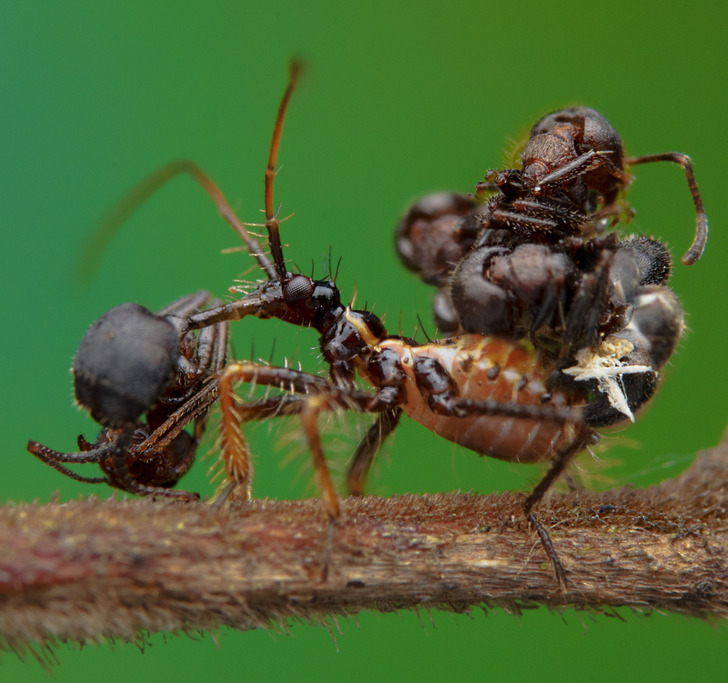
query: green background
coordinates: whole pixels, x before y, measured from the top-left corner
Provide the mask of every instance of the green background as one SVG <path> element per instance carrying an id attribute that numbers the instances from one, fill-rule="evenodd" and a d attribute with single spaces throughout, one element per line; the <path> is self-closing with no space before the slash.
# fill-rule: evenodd
<path id="1" fill-rule="evenodd" d="M 290 55 L 303 55 L 309 68 L 292 104 L 282 147 L 276 197 L 295 217 L 283 226 L 288 256 L 308 272 L 312 260 L 319 275 L 329 250 L 342 259 L 339 283 L 346 297 L 357 286 L 360 304 L 373 303 L 392 331 L 412 332 L 419 313 L 429 326 L 430 291 L 399 265 L 391 242 L 394 223 L 411 200 L 437 189 L 469 190 L 488 168 L 501 166 L 502 151 L 542 114 L 567 104 L 584 103 L 601 110 L 620 132 L 630 154 L 682 151 L 691 154 L 713 230 L 704 259 L 695 267 L 676 266 L 672 284 L 684 303 L 689 328 L 653 404 L 623 436 L 612 437 L 598 467 L 587 462 L 594 486 L 655 483 L 686 468 L 695 452 L 718 442 L 728 413 L 725 386 L 727 208 L 725 200 L 727 20 L 721 3 L 695 2 L 671 12 L 663 3 L 495 3 L 285 2 L 169 3 L 4 2 L 0 14 L 2 278 L 5 307 L 2 431 L 6 437 L 0 491 L 2 501 L 48 501 L 58 490 L 63 500 L 90 493 L 90 487 L 62 477 L 24 452 L 28 437 L 70 451 L 77 433 L 95 434 L 94 424 L 71 404 L 70 360 L 86 327 L 107 308 L 127 300 L 158 308 L 185 293 L 205 288 L 221 296 L 250 263 L 245 254 L 220 255 L 237 242 L 202 191 L 183 178 L 163 190 L 128 223 L 106 253 L 95 281 L 81 291 L 71 286 L 72 267 L 95 221 L 136 181 L 163 163 L 182 156 L 196 160 L 219 184 L 245 221 L 258 221 L 267 146 Z M 728 665 L 728 635 L 724 627 L 673 615 L 619 612 L 619 618 L 537 610 L 520 617 L 474 610 L 471 616 L 443 613 L 365 614 L 325 628 L 295 623 L 289 633 L 220 631 L 215 638 L 153 637 L 143 654 L 130 644 L 59 650 L 59 681 L 104 680 L 272 680 L 509 679 L 570 680 L 716 678 Z M 534 468 L 480 459 L 406 422 L 398 432 L 368 487 L 376 494 L 435 491 L 528 489 L 540 474 Z M 634 229 L 666 240 L 678 257 L 691 241 L 695 214 L 680 168 L 664 164 L 640 167 L 629 197 L 638 211 Z M 297 426 L 274 423 L 256 433 L 256 495 L 285 498 L 315 495 L 305 453 L 281 445 L 281 432 L 297 442 Z M 315 334 L 270 322 L 246 321 L 235 325 L 234 345 L 237 358 L 268 357 L 274 338 L 277 363 L 286 356 L 318 371 Z M 41 666 L 5 654 L 0 671 L 10 680 L 43 680 Z M 203 462 L 184 480 L 188 489 L 211 492 Z M 332 464 L 341 470 L 350 444 L 331 447 Z M 351 422 L 349 443 L 365 425 Z"/>

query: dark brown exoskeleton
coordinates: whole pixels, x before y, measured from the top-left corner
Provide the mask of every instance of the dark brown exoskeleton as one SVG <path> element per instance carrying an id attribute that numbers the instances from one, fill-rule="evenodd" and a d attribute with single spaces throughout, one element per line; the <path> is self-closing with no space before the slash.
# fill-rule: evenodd
<path id="1" fill-rule="evenodd" d="M 625 158 L 619 134 L 600 113 L 585 107 L 573 107 L 550 114 L 535 124 L 522 155 L 522 169 L 490 170 L 471 196 L 441 193 L 420 199 L 399 223 L 396 239 L 398 251 L 405 265 L 439 289 L 435 299 L 435 318 L 442 332 L 455 333 L 461 330 L 530 339 L 556 350 L 559 355 L 569 355 L 586 346 L 596 348 L 603 338 L 628 323 L 632 302 L 625 302 L 620 289 L 627 259 L 635 262 L 639 286 L 665 286 L 670 270 L 670 258 L 663 244 L 645 237 L 623 239 L 606 229 L 630 209 L 620 197 L 632 178 L 626 169 L 637 164 L 660 161 L 672 161 L 683 166 L 697 212 L 696 238 L 681 260 L 685 265 L 696 263 L 704 249 L 709 228 L 689 157 L 675 153 Z"/>
<path id="2" fill-rule="evenodd" d="M 598 397 L 586 414 L 593 426 L 606 426 L 628 418 L 651 398 L 657 384 L 638 373 L 620 380 L 620 392 L 606 391 L 605 380 L 596 378 L 605 371 L 599 350 L 609 337 L 627 338 L 633 347 L 616 360 L 623 366 L 647 366 L 657 373 L 672 355 L 683 328 L 683 313 L 678 299 L 667 286 L 671 268 L 670 254 L 661 242 L 644 236 L 621 238 L 617 233 L 605 231 L 628 207 L 620 195 L 632 179 L 625 169 L 630 165 L 667 160 L 683 166 L 697 212 L 696 238 L 681 260 L 687 265 L 697 262 L 704 249 L 709 227 L 688 156 L 674 153 L 625 159 L 619 135 L 600 113 L 585 107 L 574 107 L 547 115 L 534 126 L 522 155 L 522 168 L 487 172 L 485 182 L 477 184 L 475 195 L 438 194 L 423 198 L 410 209 L 397 228 L 397 249 L 405 265 L 438 289 L 433 306 L 439 328 L 452 334 L 461 331 L 530 339 L 540 351 L 555 358 L 560 370 L 587 363 L 592 369 Z"/>
<path id="3" fill-rule="evenodd" d="M 180 299 L 156 314 L 135 303 L 121 304 L 102 315 L 90 328 L 82 340 L 73 362 L 75 399 L 103 428 L 93 443 L 78 436 L 79 452 L 62 453 L 30 440 L 28 450 L 42 461 L 75 480 L 90 483 L 105 483 L 133 494 L 171 497 L 186 500 L 199 499 L 198 494 L 172 488 L 194 463 L 197 446 L 205 428 L 208 410 L 218 397 L 216 377 L 226 363 L 228 324 L 224 322 L 208 327 L 197 334 L 183 331 L 185 318 L 208 305 L 218 306 L 222 302 L 212 301 L 207 293 L 202 292 Z M 101 467 L 105 477 L 88 477 L 77 474 L 66 464 L 95 463 Z M 192 421 L 194 425 L 192 435 L 183 429 Z"/>

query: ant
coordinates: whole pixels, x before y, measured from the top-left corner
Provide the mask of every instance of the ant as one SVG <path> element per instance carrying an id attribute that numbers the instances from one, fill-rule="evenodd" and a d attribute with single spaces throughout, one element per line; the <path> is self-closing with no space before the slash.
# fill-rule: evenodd
<path id="1" fill-rule="evenodd" d="M 92 444 L 79 434 L 78 441 L 79 452 L 61 453 L 34 441 L 28 443 L 28 451 L 60 472 L 78 481 L 89 483 L 103 483 L 134 494 L 171 497 L 183 500 L 198 500 L 198 493 L 171 489 L 192 465 L 198 443 L 205 430 L 207 412 L 218 396 L 216 376 L 226 364 L 228 323 L 222 322 L 203 330 L 196 336 L 184 329 L 184 319 L 205 305 L 219 306 L 221 301 L 211 299 L 205 291 L 176 300 L 156 315 L 138 304 L 126 303 L 110 309 L 93 324 L 83 338 L 73 362 L 75 400 L 104 428 Z M 87 477 L 78 474 L 61 464 L 98 463 L 105 477 Z M 194 420 L 193 435 L 183 430 Z"/>
<path id="2" fill-rule="evenodd" d="M 626 327 L 639 298 L 654 295 L 673 298 L 665 286 L 671 270 L 670 254 L 662 243 L 644 236 L 621 239 L 614 232 L 604 232 L 621 215 L 633 213 L 620 197 L 632 179 L 626 169 L 637 164 L 670 161 L 683 167 L 697 213 L 695 239 L 682 258 L 683 265 L 695 264 L 702 254 L 707 240 L 708 222 L 688 155 L 673 153 L 625 158 L 620 135 L 598 111 L 585 107 L 572 107 L 546 115 L 533 126 L 521 157 L 521 169 L 489 170 L 470 196 L 444 193 L 424 197 L 414 204 L 399 223 L 396 234 L 397 250 L 404 264 L 438 289 L 434 303 L 435 321 L 442 332 L 452 334 L 462 331 L 530 339 L 545 350 L 565 358 L 585 347 L 596 349 L 604 339 Z M 669 304 L 675 310 L 674 325 L 682 318 L 676 299 Z M 623 291 L 637 283 L 637 292 Z"/>

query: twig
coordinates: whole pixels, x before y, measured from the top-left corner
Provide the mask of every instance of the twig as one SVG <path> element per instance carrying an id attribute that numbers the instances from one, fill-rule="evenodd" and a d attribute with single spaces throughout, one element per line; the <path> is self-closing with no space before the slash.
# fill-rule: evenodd
<path id="1" fill-rule="evenodd" d="M 463 611 L 477 605 L 518 611 L 536 604 L 602 609 L 621 606 L 675 611 L 698 616 L 728 616 L 728 441 L 700 455 L 691 469 L 672 481 L 645 490 L 620 489 L 601 493 L 577 492 L 552 497 L 537 510 L 548 529 L 568 577 L 567 593 L 561 593 L 543 549 L 522 516 L 523 494 L 479 495 L 455 494 L 342 500 L 343 518 L 336 528 L 327 580 L 322 581 L 322 562 L 327 534 L 327 520 L 319 500 L 232 502 L 215 513 L 205 504 L 165 503 L 148 500 L 102 501 L 92 498 L 62 504 L 5 506 L 0 509 L 0 646 L 21 651 L 30 644 L 115 637 L 134 639 L 140 632 L 207 629 L 223 624 L 239 629 L 264 627 L 293 618 L 317 621 L 333 615 L 423 607 Z"/>

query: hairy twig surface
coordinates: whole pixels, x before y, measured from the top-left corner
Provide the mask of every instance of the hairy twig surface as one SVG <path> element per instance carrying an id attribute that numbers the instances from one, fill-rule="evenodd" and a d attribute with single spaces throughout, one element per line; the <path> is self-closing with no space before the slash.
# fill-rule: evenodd
<path id="1" fill-rule="evenodd" d="M 560 591 L 544 551 L 522 515 L 523 494 L 488 495 L 451 494 L 342 500 L 342 520 L 335 527 L 326 581 L 321 578 L 329 523 L 319 500 L 285 501 L 230 501 L 218 512 L 203 503 L 171 503 L 148 500 L 102 501 L 90 498 L 59 505 L 13 504 L 0 508 L 0 645 L 19 651 L 60 641 L 136 637 L 143 632 L 206 629 L 225 624 L 238 629 L 266 627 L 292 618 L 315 621 L 366 610 L 388 611 L 422 607 L 464 611 L 474 606 L 501 607 L 514 612 L 537 604 L 602 609 L 621 606 L 674 611 L 697 616 L 728 616 L 728 440 L 701 455 L 681 477 L 641 491 L 625 488 L 598 493 L 580 491 L 551 497 L 537 508 L 569 577 L 566 593 Z"/>

